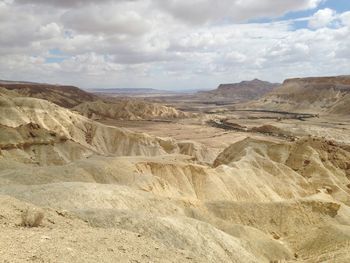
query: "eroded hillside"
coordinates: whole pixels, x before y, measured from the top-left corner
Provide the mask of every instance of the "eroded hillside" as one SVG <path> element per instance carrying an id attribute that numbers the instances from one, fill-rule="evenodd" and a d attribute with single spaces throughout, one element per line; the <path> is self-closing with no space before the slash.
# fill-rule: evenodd
<path id="1" fill-rule="evenodd" d="M 0 96 L 0 224 L 3 231 L 0 237 L 1 258 L 13 262 L 22 262 L 26 260 L 75 262 L 83 257 L 85 262 L 114 262 L 118 261 L 161 262 L 319 262 L 349 262 L 350 222 L 350 153 L 347 145 L 315 137 L 297 138 L 292 142 L 243 137 L 235 142 L 226 141 L 227 147 L 217 156 L 211 146 L 188 140 L 181 141 L 134 132 L 121 128 L 103 125 L 70 110 L 41 99 L 22 97 L 15 93 L 1 91 Z M 38 228 L 21 227 L 21 217 L 26 209 L 41 210 L 46 217 Z"/>
<path id="2" fill-rule="evenodd" d="M 281 87 L 275 90 L 257 102 L 250 104 L 255 107 L 273 110 L 282 110 L 300 112 L 308 112 L 326 114 L 333 114 L 346 115 L 350 113 L 350 76 L 339 76 L 337 77 L 319 77 L 307 78 L 289 79 L 285 80 Z"/>
<path id="3" fill-rule="evenodd" d="M 120 120 L 141 120 L 164 119 L 169 119 L 184 118 L 192 116 L 193 114 L 183 112 L 176 109 L 172 107 L 169 107 L 154 103 L 146 102 L 140 100 L 124 99 L 119 100 L 115 99 L 115 100 L 109 102 L 105 102 L 100 100 L 92 102 L 88 102 L 82 103 L 73 108 L 76 111 L 89 118 L 97 119 L 106 118 Z"/>

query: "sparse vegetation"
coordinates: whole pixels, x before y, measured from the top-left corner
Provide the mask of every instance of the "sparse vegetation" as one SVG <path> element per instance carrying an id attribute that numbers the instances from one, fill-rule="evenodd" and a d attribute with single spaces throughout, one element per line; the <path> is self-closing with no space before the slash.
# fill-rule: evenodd
<path id="1" fill-rule="evenodd" d="M 22 217 L 21 225 L 25 227 L 38 227 L 41 225 L 44 218 L 44 212 L 40 210 L 36 209 L 31 209 L 27 208 L 22 212 L 21 219 Z"/>

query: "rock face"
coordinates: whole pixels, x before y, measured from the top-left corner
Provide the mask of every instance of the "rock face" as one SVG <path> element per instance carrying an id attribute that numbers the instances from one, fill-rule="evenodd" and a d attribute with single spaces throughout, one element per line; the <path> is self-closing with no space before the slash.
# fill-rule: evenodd
<path id="1" fill-rule="evenodd" d="M 339 76 L 335 77 L 323 77 L 305 78 L 289 79 L 285 80 L 281 87 L 275 90 L 254 104 L 261 108 L 283 110 L 294 111 L 298 112 L 303 111 L 317 113 L 328 113 L 345 115 L 350 113 L 350 76 Z"/>
<path id="2" fill-rule="evenodd" d="M 221 84 L 217 89 L 210 91 L 204 92 L 200 92 L 200 95 L 206 96 L 210 99 L 217 99 L 238 101 L 242 102 L 260 98 L 266 94 L 279 86 L 279 84 L 276 84 L 265 81 L 257 80 L 259 79 L 255 79 L 251 81 L 243 81 L 239 83 L 229 84 Z"/>

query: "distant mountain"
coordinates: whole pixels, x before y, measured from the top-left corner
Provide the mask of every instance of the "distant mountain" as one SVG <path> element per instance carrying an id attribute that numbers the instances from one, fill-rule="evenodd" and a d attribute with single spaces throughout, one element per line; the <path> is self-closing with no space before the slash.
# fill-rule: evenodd
<path id="1" fill-rule="evenodd" d="M 289 79 L 285 80 L 281 87 L 268 94 L 263 98 L 262 98 L 256 103 L 254 103 L 254 107 L 293 111 L 304 111 L 317 113 L 350 114 L 350 76 L 335 76 L 333 77 L 319 77 L 299 78 Z"/>
<path id="2" fill-rule="evenodd" d="M 242 101 L 247 101 L 257 99 L 272 91 L 272 90 L 276 88 L 281 84 L 271 83 L 266 81 L 262 81 L 258 79 L 255 79 L 251 81 L 243 81 L 239 83 L 227 84 L 220 84 L 217 89 L 209 91 L 202 91 L 197 94 L 204 97 L 210 100 L 211 99 L 216 99 Z"/>
<path id="3" fill-rule="evenodd" d="M 165 92 L 160 90 L 148 88 L 122 88 L 104 89 L 100 89 L 96 88 L 98 89 L 91 89 L 87 90 L 90 92 L 97 93 L 108 93 L 117 94 L 122 93 L 120 94 L 129 93 L 127 94 L 136 93 L 152 93 Z"/>
<path id="4" fill-rule="evenodd" d="M 16 81 L 4 80 L 0 80 L 0 84 L 39 84 L 39 83 L 24 81 Z M 46 83 L 41 83 L 44 84 Z"/>
<path id="5" fill-rule="evenodd" d="M 83 102 L 94 101 L 97 97 L 92 94 L 82 90 L 75 86 L 61 85 L 44 84 L 40 83 L 26 82 L 8 81 L 0 80 L 0 87 L 15 91 L 23 96 L 36 98 L 43 99 L 50 101 L 56 104 L 67 108 L 71 108 Z"/>
<path id="6" fill-rule="evenodd" d="M 161 90 L 149 88 L 122 88 L 104 89 L 100 89 L 96 88 L 98 89 L 90 89 L 86 91 L 99 95 L 104 95 L 108 96 L 112 95 L 117 96 L 140 96 L 138 97 L 147 96 L 151 96 L 174 95 L 180 93 L 178 92 L 163 90 Z"/>

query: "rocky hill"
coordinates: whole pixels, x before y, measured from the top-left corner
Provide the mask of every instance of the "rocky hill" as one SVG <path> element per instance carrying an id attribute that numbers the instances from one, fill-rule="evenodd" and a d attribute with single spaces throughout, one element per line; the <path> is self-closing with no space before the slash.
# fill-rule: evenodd
<path id="1" fill-rule="evenodd" d="M 199 92 L 198 95 L 210 99 L 220 100 L 227 101 L 233 101 L 242 102 L 260 98 L 266 94 L 279 86 L 279 84 L 271 83 L 266 81 L 262 81 L 258 79 L 255 79 L 251 81 L 243 81 L 239 83 L 229 84 L 222 84 L 216 89 L 211 91 L 207 91 Z"/>
<path id="2" fill-rule="evenodd" d="M 1 81 L 0 79 L 0 87 L 15 91 L 23 96 L 31 97 L 48 100 L 62 107 L 71 108 L 83 102 L 95 100 L 97 97 L 74 86 L 62 85 L 56 85 L 46 84 L 27 82 L 23 82 Z"/>

